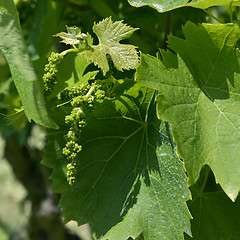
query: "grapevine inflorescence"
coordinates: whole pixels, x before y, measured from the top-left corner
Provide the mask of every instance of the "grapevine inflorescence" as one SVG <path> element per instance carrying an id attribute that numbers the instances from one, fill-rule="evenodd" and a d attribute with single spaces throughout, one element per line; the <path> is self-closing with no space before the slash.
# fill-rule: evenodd
<path id="1" fill-rule="evenodd" d="M 57 81 L 56 77 L 58 70 L 57 71 L 57 66 L 63 58 L 63 54 L 56 53 L 52 52 L 48 59 L 48 62 L 45 66 L 44 70 L 45 74 L 44 73 L 43 80 L 44 88 L 45 92 L 47 95 L 51 93 L 53 89 L 53 86 L 57 85 Z"/>
<path id="2" fill-rule="evenodd" d="M 80 143 L 80 139 L 82 130 L 86 125 L 86 123 L 84 111 L 92 111 L 94 107 L 94 101 L 104 99 L 106 95 L 106 91 L 103 89 L 108 89 L 109 87 L 104 87 L 98 80 L 98 83 L 92 81 L 88 83 L 81 85 L 77 84 L 69 88 L 64 89 L 61 93 L 59 97 L 63 103 L 70 103 L 71 110 L 70 114 L 65 116 L 65 123 L 69 128 L 67 133 L 64 137 L 66 141 L 65 147 L 63 149 L 63 153 L 66 157 L 69 163 L 67 165 L 67 179 L 70 185 L 74 184 L 75 179 L 77 163 L 77 157 L 78 153 L 82 150 L 82 145 L 78 143 Z M 55 85 L 57 85 L 57 66 L 66 54 L 73 51 L 78 52 L 75 48 L 64 51 L 65 52 L 60 53 L 51 53 L 50 57 L 48 58 L 48 62 L 45 66 L 43 79 L 45 94 L 47 95 L 51 94 Z"/>
<path id="3" fill-rule="evenodd" d="M 70 162 L 67 166 L 68 171 L 67 174 L 67 179 L 70 185 L 74 184 L 76 171 L 77 161 L 77 157 L 78 153 L 82 150 L 82 146 L 79 144 L 82 130 L 86 125 L 85 116 L 84 111 L 92 111 L 94 107 L 94 101 L 101 100 L 105 98 L 105 92 L 100 84 L 98 84 L 94 83 L 89 84 L 89 83 L 85 85 L 75 86 L 70 89 L 66 89 L 62 92 L 60 96 L 63 101 L 70 101 L 71 106 L 72 110 L 69 115 L 65 115 L 65 122 L 68 127 L 69 125 L 69 130 L 65 136 L 66 144 L 63 149 L 63 153 Z"/>

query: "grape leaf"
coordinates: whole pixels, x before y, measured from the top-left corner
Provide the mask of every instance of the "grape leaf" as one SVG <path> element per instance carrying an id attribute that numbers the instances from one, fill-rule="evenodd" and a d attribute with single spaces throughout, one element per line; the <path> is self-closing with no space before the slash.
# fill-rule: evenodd
<path id="1" fill-rule="evenodd" d="M 46 127 L 56 128 L 57 126 L 54 122 L 48 115 L 40 86 L 30 60 L 28 54 L 20 27 L 17 10 L 12 0 L 8 1 L 0 0 L 0 48 L 6 58 L 9 65 L 12 76 L 17 89 L 22 101 L 25 113 L 29 121 L 33 120 L 37 123 Z"/>
<path id="2" fill-rule="evenodd" d="M 146 240 L 171 239 L 183 239 L 183 232 L 190 234 L 190 216 L 185 202 L 189 197 L 186 179 L 182 164 L 175 154 L 175 150 L 169 132 L 168 125 L 156 119 L 155 106 L 153 96 L 153 91 L 135 84 L 113 101 L 107 100 L 96 106 L 94 112 L 86 115 L 87 124 L 82 133 L 82 143 L 83 149 L 78 155 L 79 164 L 77 168 L 78 171 L 74 185 L 70 186 L 66 180 L 67 162 L 62 153 L 62 149 L 65 143 L 63 138 L 64 126 L 58 131 L 51 130 L 48 136 L 49 142 L 46 147 L 43 163 L 54 169 L 51 178 L 53 182 L 52 190 L 61 194 L 60 205 L 63 209 L 64 221 L 76 220 L 79 224 L 90 223 L 96 239 L 107 239 L 111 240 L 120 239 L 127 239 L 131 236 L 135 238 L 142 234 Z"/>
<path id="3" fill-rule="evenodd" d="M 192 0 L 191 2 L 187 0 L 174 0 L 176 1 L 168 0 L 128 0 L 128 2 L 132 5 L 136 7 L 140 7 L 148 5 L 149 6 L 154 8 L 159 12 L 163 12 L 175 9 L 176 8 L 190 6 L 198 8 L 205 9 L 214 6 L 230 5 L 230 4 L 234 6 L 239 6 L 239 3 L 235 1 L 231 0 Z"/>
<path id="4" fill-rule="evenodd" d="M 70 27 L 66 26 L 67 30 L 67 34 L 66 32 L 62 32 L 55 35 L 57 37 L 63 38 L 62 39 L 61 43 L 62 42 L 66 44 L 72 45 L 76 45 L 80 43 L 80 39 L 81 41 L 85 36 L 85 34 L 81 33 L 81 30 L 77 27 Z"/>
<path id="5" fill-rule="evenodd" d="M 145 55 L 142 55 L 141 64 L 137 70 L 136 76 L 136 80 L 146 86 L 158 89 L 161 93 L 158 97 L 158 114 L 159 118 L 170 123 L 177 147 L 178 155 L 184 160 L 189 179 L 190 184 L 195 183 L 199 175 L 201 168 L 206 164 L 210 166 L 213 171 L 217 181 L 232 200 L 236 200 L 240 187 L 240 180 L 239 182 L 240 170 L 239 160 L 240 152 L 240 86 L 239 65 L 234 48 L 236 43 L 239 38 L 239 28 L 235 25 L 214 25 L 206 24 L 198 26 L 188 22 L 183 29 L 185 36 L 185 40 L 173 37 L 169 38 L 169 47 L 176 51 L 180 56 L 173 61 L 174 55 L 170 52 L 164 52 L 163 57 L 164 61 L 162 62 L 156 58 Z"/>
<path id="6" fill-rule="evenodd" d="M 92 61 L 96 65 L 101 68 L 104 74 L 109 70 L 109 66 L 107 56 L 108 55 L 110 56 L 115 66 L 119 71 L 133 69 L 135 69 L 138 63 L 139 58 L 138 57 L 137 51 L 135 46 L 128 44 L 122 44 L 118 42 L 131 36 L 134 31 L 139 29 L 128 26 L 120 21 L 112 22 L 111 18 L 109 17 L 98 23 L 93 25 L 93 31 L 97 36 L 99 40 L 99 45 L 92 45 L 90 49 L 83 51 L 83 53 L 87 58 L 88 60 Z"/>
<path id="7" fill-rule="evenodd" d="M 215 6 L 222 6 L 227 5 L 236 6 L 240 6 L 240 2 L 237 0 L 238 1 L 232 0 L 210 0 L 212 1 L 206 0 L 194 0 L 188 5 L 196 8 L 204 9 Z"/>
<path id="8" fill-rule="evenodd" d="M 240 233 L 240 227 L 239 229 L 240 221 L 239 217 L 240 213 L 240 208 L 239 199 L 236 200 L 236 202 L 232 202 L 222 191 L 214 192 L 206 192 L 200 193 L 198 188 L 197 192 L 195 184 L 193 187 L 193 200 L 188 203 L 189 207 L 193 216 L 192 224 L 192 232 L 193 238 L 186 236 L 186 239 L 199 240 L 220 240 L 233 239 L 235 240 L 239 239 Z"/>

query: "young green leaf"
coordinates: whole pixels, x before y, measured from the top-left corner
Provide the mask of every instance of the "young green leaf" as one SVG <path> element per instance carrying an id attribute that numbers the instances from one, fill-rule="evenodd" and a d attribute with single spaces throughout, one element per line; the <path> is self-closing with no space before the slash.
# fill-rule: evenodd
<path id="1" fill-rule="evenodd" d="M 109 70 L 109 66 L 107 56 L 108 55 L 110 56 L 116 68 L 121 71 L 124 69 L 127 70 L 136 68 L 139 60 L 137 51 L 135 46 L 127 44 L 122 44 L 118 42 L 131 36 L 134 31 L 139 29 L 128 26 L 120 21 L 112 22 L 111 18 L 109 17 L 98 23 L 93 25 L 93 31 L 97 36 L 99 40 L 99 45 L 92 45 L 91 48 L 84 51 L 83 54 L 96 65 L 100 67 L 105 75 Z"/>
<path id="2" fill-rule="evenodd" d="M 75 183 L 71 187 L 66 180 L 66 160 L 61 151 L 64 145 L 63 133 L 64 127 L 59 131 L 51 131 L 48 137 L 49 142 L 45 149 L 44 164 L 54 169 L 51 179 L 53 180 L 53 190 L 62 194 L 60 205 L 63 209 L 64 221 L 76 220 L 79 224 L 90 223 L 96 239 L 108 240 L 123 239 L 128 239 L 131 235 L 135 240 L 141 233 L 146 240 L 172 239 L 177 240 L 183 240 L 183 232 L 190 234 L 190 216 L 185 202 L 190 198 L 182 163 L 175 154 L 175 150 L 169 132 L 168 126 L 156 118 L 156 114 L 153 91 L 135 84 L 134 88 L 125 82 L 125 86 L 130 89 L 122 95 L 118 95 L 114 101 L 107 100 L 96 106 L 94 111 L 86 115 L 87 126 L 83 130 L 81 139 L 83 148 L 77 157 L 76 176 Z"/>
<path id="3" fill-rule="evenodd" d="M 63 43 L 71 45 L 78 45 L 81 41 L 87 37 L 87 35 L 83 33 L 81 33 L 81 30 L 77 27 L 70 27 L 66 26 L 67 30 L 67 34 L 66 32 L 62 32 L 55 35 L 56 37 L 60 37 L 61 38 Z"/>
<path id="4" fill-rule="evenodd" d="M 137 70 L 136 76 L 136 80 L 149 87 L 157 89 L 162 93 L 157 98 L 158 106 L 158 114 L 159 118 L 170 123 L 177 147 L 178 155 L 184 160 L 189 179 L 190 184 L 195 183 L 199 176 L 201 168 L 206 164 L 210 166 L 216 178 L 216 182 L 220 184 L 229 197 L 234 201 L 236 198 L 240 189 L 240 167 L 239 163 L 240 149 L 240 86 L 239 63 L 236 56 L 235 45 L 239 38 L 240 32 L 238 26 L 234 25 L 215 25 L 205 24 L 198 27 L 192 23 L 188 23 L 183 29 L 185 36 L 185 40 L 173 37 L 169 38 L 169 47 L 181 55 L 174 59 L 173 53 L 169 52 L 163 54 L 163 62 L 156 58 L 145 55 L 142 55 L 141 64 Z M 172 65 L 168 63 L 172 61 Z"/>

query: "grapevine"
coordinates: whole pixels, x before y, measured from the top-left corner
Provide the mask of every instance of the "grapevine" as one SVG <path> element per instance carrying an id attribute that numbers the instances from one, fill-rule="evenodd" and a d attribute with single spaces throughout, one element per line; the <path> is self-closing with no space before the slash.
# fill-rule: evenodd
<path id="1" fill-rule="evenodd" d="M 72 52 L 83 55 L 91 62 L 100 67 L 104 76 L 116 60 L 115 57 L 114 43 L 117 47 L 118 51 L 123 51 L 122 55 L 128 60 L 129 64 L 125 65 L 123 64 L 119 65 L 119 61 L 114 63 L 118 70 L 135 68 L 138 62 L 138 55 L 135 47 L 130 45 L 121 45 L 118 41 L 122 39 L 122 37 L 115 36 L 115 40 L 107 39 L 110 37 L 101 33 L 101 28 L 105 29 L 107 25 L 110 29 L 114 26 L 120 25 L 124 34 L 129 31 L 129 36 L 135 29 L 124 25 L 121 21 L 113 23 L 112 22 L 110 17 L 95 25 L 93 29 L 96 34 L 101 34 L 99 45 L 92 45 L 93 41 L 91 35 L 83 33 L 77 26 L 69 27 L 67 25 L 67 32 L 62 32 L 54 35 L 61 38 L 61 43 L 62 42 L 73 47 L 60 53 L 53 53 L 52 52 L 44 69 L 45 73 L 43 77 L 43 82 L 46 97 L 53 92 L 54 87 L 58 84 L 57 75 L 58 71 L 57 67 L 67 53 Z M 66 142 L 62 152 L 67 160 L 67 169 L 66 178 L 70 185 L 73 185 L 76 179 L 77 168 L 78 164 L 78 156 L 83 147 L 81 143 L 81 134 L 84 128 L 87 124 L 85 116 L 86 112 L 92 112 L 94 109 L 94 103 L 104 100 L 105 97 L 114 98 L 114 78 L 105 75 L 104 79 L 92 79 L 85 83 L 78 82 L 60 92 L 58 97 L 62 105 L 66 104 L 71 109 L 70 114 L 65 115 L 65 124 L 68 128 L 68 130 L 64 137 Z M 97 56 L 93 58 L 96 54 L 103 58 L 99 60 Z M 114 62 L 109 65 L 108 62 L 112 60 Z M 105 65 L 101 62 L 105 60 Z M 112 59 L 109 57 L 112 53 Z"/>
<path id="2" fill-rule="evenodd" d="M 29 221 L 28 238 L 41 235 L 53 239 L 71 239 L 62 222 L 76 221 L 79 226 L 86 223 L 90 223 L 89 239 L 113 240 L 117 239 L 130 240 L 143 240 L 238 239 L 240 235 L 240 207 L 239 203 L 240 177 L 240 54 L 239 1 L 215 0 L 193 0 L 170 1 L 144 0 L 90 1 L 62 0 L 54 1 L 0 0 L 0 73 L 0 80 L 1 136 L 5 143 L 4 154 L 17 178 L 25 187 L 31 203 L 31 217 Z M 0 210 L 0 240 L 4 229 L 4 239 L 22 235 L 14 231 L 5 219 L 9 220 L 8 211 L 3 215 Z M 36 163 L 40 162 L 51 169 L 51 190 L 59 194 L 59 202 L 50 191 L 46 172 Z M 32 139 L 39 143 L 39 131 L 35 132 L 36 124 L 42 125 L 47 141 L 41 138 L 42 148 L 35 145 Z M 91 22 L 107 15 L 113 15 L 97 22 Z M 56 44 L 53 37 L 57 37 L 62 44 Z M 57 202 L 62 210 L 56 212 Z M 65 31 L 57 32 L 67 24 Z M 52 231 L 51 226 L 61 231 Z M 127 40 L 134 32 L 134 38 Z M 28 181 L 34 177 L 38 181 Z M 15 186 L 11 191 L 15 193 Z M 122 19 L 131 25 L 125 24 Z"/>

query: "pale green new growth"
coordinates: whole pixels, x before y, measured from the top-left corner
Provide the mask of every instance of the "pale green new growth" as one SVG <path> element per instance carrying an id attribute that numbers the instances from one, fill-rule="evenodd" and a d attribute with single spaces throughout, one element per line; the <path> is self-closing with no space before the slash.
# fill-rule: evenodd
<path id="1" fill-rule="evenodd" d="M 104 74 L 109 71 L 109 66 L 107 56 L 109 54 L 116 68 L 121 71 L 124 69 L 127 70 L 136 68 L 139 60 L 138 54 L 135 46 L 127 44 L 121 44 L 118 42 L 131 36 L 134 31 L 139 29 L 128 26 L 120 21 L 112 22 L 111 17 L 105 19 L 97 24 L 94 24 L 93 29 L 94 32 L 97 36 L 99 40 L 99 44 L 95 46 L 93 45 L 91 49 L 83 52 L 87 59 L 91 61 L 96 65 L 101 68 Z"/>
<path id="2" fill-rule="evenodd" d="M 70 27 L 66 26 L 67 30 L 67 34 L 66 32 L 62 32 L 55 35 L 56 36 L 62 38 L 62 41 L 60 41 L 66 44 L 73 45 L 81 44 L 80 43 L 80 41 L 86 38 L 88 36 L 85 34 L 80 32 L 82 31 L 77 27 Z"/>
<path id="3" fill-rule="evenodd" d="M 62 32 L 54 35 L 61 38 L 63 43 L 71 45 L 77 50 L 81 53 L 84 54 L 88 61 L 92 62 L 100 68 L 102 69 L 104 76 L 109 70 L 109 65 L 108 60 L 110 59 L 106 56 L 110 56 L 113 63 L 116 68 L 120 71 L 125 70 L 136 69 L 139 61 L 138 53 L 135 46 L 128 44 L 122 44 L 118 42 L 125 39 L 131 36 L 134 31 L 139 29 L 128 26 L 120 21 L 113 22 L 110 17 L 109 17 L 96 24 L 96 22 L 93 27 L 93 31 L 97 36 L 99 40 L 99 45 L 92 45 L 93 43 L 91 36 L 89 34 L 81 33 L 81 30 L 77 27 L 67 27 L 67 32 Z"/>

